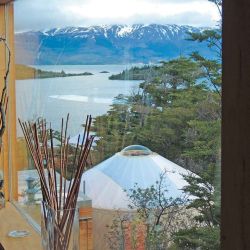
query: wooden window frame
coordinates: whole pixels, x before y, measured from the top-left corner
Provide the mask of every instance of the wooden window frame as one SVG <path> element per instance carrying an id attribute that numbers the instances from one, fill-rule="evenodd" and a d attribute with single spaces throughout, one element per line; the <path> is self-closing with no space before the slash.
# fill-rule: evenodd
<path id="1" fill-rule="evenodd" d="M 14 10 L 12 1 L 6 1 L 0 0 L 0 35 L 5 37 L 7 43 L 9 47 L 11 52 L 10 67 L 10 72 L 8 78 L 8 83 L 7 94 L 9 99 L 8 103 L 7 116 L 6 118 L 7 122 L 7 126 L 3 138 L 3 142 L 2 151 L 0 156 L 0 160 L 3 164 L 4 176 L 4 180 L 5 182 L 4 187 L 5 197 L 7 201 L 14 199 L 17 199 L 17 180 L 15 172 L 16 160 L 16 107 L 15 84 L 15 69 L 14 36 Z M 1 44 L 0 51 L 0 79 L 3 79 L 3 76 L 5 73 L 8 62 L 8 54 L 6 49 L 3 44 Z M 1 89 L 3 86 L 3 80 L 1 80 L 0 85 Z"/>
<path id="2" fill-rule="evenodd" d="M 249 0 L 224 0 L 223 5 L 223 65 L 222 116 L 222 177 L 221 181 L 222 191 L 221 195 L 222 199 L 222 210 L 221 241 L 222 249 L 229 250 L 238 250 L 250 249 L 250 31 L 250 4 Z"/>
<path id="3" fill-rule="evenodd" d="M 222 177 L 221 181 L 222 191 L 222 214 L 221 239 L 222 249 L 228 250 L 243 249 L 250 249 L 250 145 L 250 21 L 250 4 L 249 0 L 224 0 L 223 5 L 223 81 L 222 94 Z M 8 167 L 5 171 L 9 171 L 14 173 L 15 159 L 15 132 L 12 126 L 7 134 L 8 139 L 6 143 L 8 147 L 5 147 L 4 152 L 5 158 L 4 162 Z M 16 120 L 15 115 L 15 100 L 13 100 L 9 120 L 10 118 L 13 125 Z M 15 182 L 12 175 L 12 185 L 8 185 L 7 198 L 11 199 L 8 193 L 16 189 Z M 15 95 L 15 90 L 11 83 L 14 82 L 14 73 L 10 77 L 11 86 L 10 95 Z M 0 5 L 8 3 L 6 6 L 12 5 L 9 0 L 0 0 Z M 11 155 L 6 160 L 6 155 L 9 147 L 11 151 Z M 10 18 L 10 31 L 14 30 Z M 10 68 L 14 72 L 14 64 Z M 11 47 L 14 51 L 14 42 Z M 15 197 L 15 192 L 12 198 L 16 198 Z M 14 39 L 13 34 L 11 39 Z"/>

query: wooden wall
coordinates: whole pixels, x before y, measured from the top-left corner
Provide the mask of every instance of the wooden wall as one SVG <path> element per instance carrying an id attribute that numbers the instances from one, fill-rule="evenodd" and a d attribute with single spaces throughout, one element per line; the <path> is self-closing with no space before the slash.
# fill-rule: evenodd
<path id="1" fill-rule="evenodd" d="M 84 206 L 79 208 L 79 217 L 80 235 L 80 250 L 93 250 L 93 219 L 92 221 L 93 215 L 93 211 L 92 206 Z"/>
<path id="2" fill-rule="evenodd" d="M 11 52 L 11 57 L 10 72 L 8 82 L 8 91 L 9 101 L 7 115 L 7 129 L 6 127 L 3 143 L 3 150 L 1 154 L 0 164 L 4 164 L 0 168 L 4 168 L 5 192 L 6 199 L 9 200 L 11 196 L 10 194 L 13 193 L 13 198 L 17 198 L 17 187 L 16 183 L 15 162 L 16 132 L 16 113 L 15 90 L 15 73 L 14 42 L 14 28 L 13 7 L 13 3 L 9 3 L 5 5 L 0 5 L 0 36 L 5 37 L 10 48 Z M 7 61 L 7 53 L 4 45 L 2 43 L 0 46 L 0 85 L 1 91 L 3 84 L 3 77 L 5 73 Z M 12 176 L 12 178 L 9 177 Z"/>
<path id="3" fill-rule="evenodd" d="M 0 5 L 6 4 L 13 1 L 14 0 L 0 0 Z"/>

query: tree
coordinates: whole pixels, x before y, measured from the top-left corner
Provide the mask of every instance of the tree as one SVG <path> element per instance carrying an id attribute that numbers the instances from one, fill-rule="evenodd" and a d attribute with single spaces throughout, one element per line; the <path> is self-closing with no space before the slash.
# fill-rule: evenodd
<path id="1" fill-rule="evenodd" d="M 206 30 L 200 33 L 189 33 L 191 41 L 206 42 L 209 48 L 217 53 L 217 59 L 209 59 L 202 56 L 196 52 L 192 53 L 191 57 L 198 63 L 203 70 L 206 80 L 202 83 L 209 88 L 213 87 L 214 92 L 217 96 L 212 99 L 217 101 L 215 106 L 213 102 L 208 105 L 202 105 L 199 113 L 200 118 L 189 122 L 190 128 L 187 130 L 185 138 L 188 146 L 183 154 L 183 158 L 187 157 L 200 165 L 204 166 L 198 176 L 193 175 L 184 177 L 189 185 L 184 188 L 184 191 L 197 198 L 189 203 L 189 208 L 199 211 L 199 214 L 193 218 L 201 225 L 187 230 L 181 230 L 175 234 L 175 243 L 181 249 L 198 249 L 211 250 L 220 248 L 220 193 L 220 167 L 218 163 L 220 160 L 220 137 L 221 115 L 221 107 L 220 103 L 221 99 L 221 63 L 222 49 L 221 44 L 222 40 L 221 33 L 221 22 L 218 28 Z M 222 4 L 222 0 L 208 0 L 216 5 L 221 16 L 221 10 Z"/>
<path id="2" fill-rule="evenodd" d="M 221 95 L 221 76 L 222 70 L 221 66 L 222 52 L 222 42 L 221 21 L 219 21 L 218 28 L 214 29 L 207 29 L 199 33 L 192 33 L 188 32 L 189 36 L 188 40 L 200 42 L 206 42 L 208 47 L 217 55 L 217 59 L 209 59 L 204 57 L 197 52 L 193 52 L 191 55 L 191 58 L 198 62 L 202 68 L 204 72 L 204 76 L 205 76 L 207 80 L 206 85 L 212 85 L 217 94 Z M 215 4 L 222 19 L 222 0 L 208 0 Z"/>
<path id="3" fill-rule="evenodd" d="M 143 235 L 144 239 L 136 237 L 130 240 L 132 241 L 134 246 L 138 246 L 140 243 L 145 242 L 144 249 L 153 250 L 166 250 L 172 243 L 174 233 L 182 229 L 190 227 L 191 223 L 187 220 L 190 215 L 187 215 L 185 208 L 183 206 L 187 201 L 184 195 L 176 198 L 170 197 L 168 192 L 166 178 L 167 173 L 166 171 L 159 175 L 159 180 L 155 182 L 155 184 L 146 188 L 142 188 L 135 184 L 133 188 L 126 191 L 130 201 L 130 207 L 132 211 L 136 211 L 136 214 L 129 213 L 130 215 L 126 214 L 122 216 L 120 215 L 115 218 L 109 227 L 109 231 L 107 237 L 109 245 L 116 246 L 116 249 L 127 249 L 122 247 L 125 245 L 127 229 L 129 228 L 134 230 L 134 235 L 138 235 L 138 231 L 141 230 L 141 235 Z"/>
<path id="4" fill-rule="evenodd" d="M 199 212 L 193 219 L 198 223 L 198 226 L 187 229 L 183 229 L 179 231 L 175 234 L 174 241 L 177 246 L 182 249 L 194 249 L 199 248 L 203 250 L 212 250 L 219 249 L 220 243 L 220 190 L 214 188 L 217 186 L 219 174 L 215 165 L 210 165 L 208 169 L 199 176 L 191 174 L 183 177 L 189 183 L 183 190 L 192 197 L 195 197 L 195 199 L 191 200 L 187 208 L 194 210 Z"/>
<path id="5" fill-rule="evenodd" d="M 180 88 L 174 90 L 160 81 L 158 77 L 151 82 L 141 84 L 141 90 L 136 93 L 126 98 L 126 102 L 119 105 L 115 103 L 107 114 L 97 117 L 94 124 L 95 133 L 100 139 L 97 143 L 95 149 L 98 153 L 97 163 L 98 162 L 109 157 L 126 146 L 133 144 L 141 144 L 184 167 L 198 173 L 207 168 L 208 164 L 217 162 L 218 158 L 220 127 L 220 97 L 205 85 L 197 83 Z M 201 151 L 206 148 L 208 151 Z"/>
<path id="6" fill-rule="evenodd" d="M 129 132 L 134 128 L 131 127 L 136 125 L 130 120 L 134 119 L 131 113 L 131 107 L 126 104 L 114 104 L 111 109 L 107 114 L 100 116 L 96 117 L 94 124 L 94 130 L 98 138 L 101 138 L 96 142 L 96 146 L 94 149 L 95 161 L 98 162 L 111 156 L 115 153 L 133 142 L 133 134 Z"/>
<path id="7" fill-rule="evenodd" d="M 217 172 L 216 165 L 210 165 L 208 169 L 202 173 L 199 176 L 191 174 L 183 177 L 187 181 L 188 185 L 183 188 L 183 191 L 189 195 L 195 197 L 190 203 L 187 208 L 194 208 L 199 211 L 199 215 L 194 218 L 201 223 L 204 223 L 208 227 L 212 227 L 216 226 L 220 224 L 220 220 L 218 196 L 218 191 L 219 190 L 215 191 L 215 187 L 217 184 L 218 178 L 216 178 Z"/>
<path id="8" fill-rule="evenodd" d="M 191 56 L 195 61 L 199 63 L 202 68 L 204 72 L 204 76 L 205 76 L 207 81 L 202 82 L 205 83 L 208 87 L 211 86 L 212 86 L 217 94 L 221 96 L 221 62 L 217 60 L 207 59 L 199 54 L 198 52 L 193 52 L 191 55 Z"/>
<path id="9" fill-rule="evenodd" d="M 163 62 L 157 69 L 159 75 L 140 84 L 138 91 L 127 97 L 122 97 L 124 101 L 119 97 L 120 104 L 113 104 L 111 109 L 107 114 L 97 117 L 94 124 L 94 128 L 97 135 L 100 139 L 97 143 L 96 151 L 102 153 L 96 159 L 98 162 L 112 155 L 126 146 L 132 144 L 141 144 L 146 146 L 158 153 L 180 164 L 189 169 L 200 171 L 197 166 L 199 165 L 190 160 L 188 154 L 184 155 L 183 152 L 187 151 L 190 144 L 190 138 L 185 139 L 187 136 L 186 131 L 190 130 L 190 121 L 203 120 L 210 119 L 211 122 L 218 119 L 217 115 L 219 103 L 218 105 L 219 100 L 210 88 L 207 88 L 204 84 L 200 84 L 198 80 L 202 77 L 202 69 L 198 63 L 188 58 L 181 57 L 167 62 Z M 209 108 L 211 103 L 213 108 Z M 206 166 L 207 161 L 202 166 Z"/>
<path id="10" fill-rule="evenodd" d="M 193 227 L 192 229 L 188 230 L 181 230 L 177 233 L 176 233 L 174 241 L 176 245 L 171 249 L 186 250 L 200 249 L 203 250 L 219 250 L 220 248 L 220 241 L 219 234 L 220 236 L 220 231 L 219 227 L 210 228 L 206 227 Z"/>
<path id="11" fill-rule="evenodd" d="M 162 72 L 165 77 L 165 84 L 169 84 L 172 89 L 175 90 L 179 87 L 189 87 L 195 85 L 197 79 L 203 76 L 202 73 L 201 68 L 200 70 L 199 65 L 189 58 L 181 56 L 179 58 L 171 60 L 167 62 L 163 62 Z"/>
<path id="12" fill-rule="evenodd" d="M 188 126 L 186 131 L 184 134 L 184 140 L 185 146 L 181 154 L 181 159 L 188 162 L 185 164 L 192 166 L 191 170 L 199 174 L 200 174 L 207 169 L 209 164 L 217 164 L 219 160 L 220 156 L 219 157 L 220 149 L 220 130 L 221 122 L 218 118 L 218 120 L 207 121 L 201 120 L 194 120 L 188 121 Z"/>
<path id="13" fill-rule="evenodd" d="M 124 250 L 126 249 L 125 246 L 126 223 L 130 220 L 129 215 L 120 213 L 118 211 L 116 216 L 113 220 L 111 224 L 106 226 L 108 230 L 109 231 L 105 234 L 105 238 L 108 246 L 110 250 Z"/>

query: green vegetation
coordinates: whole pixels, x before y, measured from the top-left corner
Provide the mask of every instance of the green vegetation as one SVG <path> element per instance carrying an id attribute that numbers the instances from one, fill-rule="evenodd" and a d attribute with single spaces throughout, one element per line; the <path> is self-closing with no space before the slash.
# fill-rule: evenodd
<path id="1" fill-rule="evenodd" d="M 158 67 L 156 66 L 152 66 L 146 65 L 142 67 L 133 67 L 129 69 L 124 70 L 120 73 L 115 75 L 112 75 L 108 78 L 111 80 L 145 80 L 147 79 L 155 76 L 158 75 Z"/>
<path id="2" fill-rule="evenodd" d="M 139 221 L 146 226 L 146 237 L 145 241 L 146 249 L 154 250 L 167 249 L 172 243 L 173 239 L 173 235 L 181 229 L 189 227 L 186 218 L 186 217 L 190 217 L 191 213 L 187 215 L 185 208 L 181 207 L 185 204 L 186 200 L 184 197 L 176 198 L 168 197 L 168 188 L 165 180 L 167 173 L 161 174 L 158 181 L 153 185 L 145 189 L 142 189 L 135 184 L 134 188 L 127 191 L 129 198 L 131 202 L 130 208 L 137 210 L 138 216 Z"/>
<path id="3" fill-rule="evenodd" d="M 109 113 L 95 118 L 94 127 L 96 134 L 100 139 L 96 144 L 94 152 L 96 162 L 102 161 L 128 145 L 135 144 L 141 144 L 197 174 L 190 176 L 184 176 L 189 185 L 183 189 L 189 195 L 198 197 L 186 207 L 186 212 L 190 212 L 193 216 L 189 216 L 189 224 L 185 227 L 176 227 L 172 224 L 174 231 L 167 235 L 165 229 L 161 231 L 154 224 L 148 225 L 147 240 L 148 249 L 163 249 L 167 246 L 171 249 L 219 249 L 220 213 L 219 177 L 221 109 L 221 92 L 219 80 L 215 77 L 213 78 L 216 88 L 211 85 L 211 76 L 217 76 L 217 67 L 210 67 L 209 78 L 202 62 L 193 58 L 181 57 L 161 64 L 158 69 L 159 75 L 141 82 L 138 90 L 128 96 L 121 95 L 116 98 L 120 104 L 113 104 Z M 155 187 L 147 190 L 142 190 L 135 187 L 130 197 L 140 215 L 146 209 L 151 207 L 147 204 L 143 204 L 139 201 L 144 202 L 148 199 L 153 202 Z M 163 226 L 172 220 L 164 215 L 160 220 Z M 158 206 L 150 209 L 157 213 Z M 180 220 L 177 224 L 182 226 L 184 222 Z M 193 215 L 191 211 L 196 211 L 197 215 Z M 148 221 L 142 215 L 143 222 Z M 149 231 L 155 227 L 157 230 Z M 203 63 L 209 64 L 210 60 Z"/>
<path id="4" fill-rule="evenodd" d="M 142 249 L 155 250 L 163 250 L 168 249 L 173 243 L 175 233 L 182 229 L 188 228 L 191 223 L 186 219 L 191 217 L 193 213 L 187 213 L 187 210 L 183 206 L 187 201 L 184 197 L 176 198 L 168 197 L 168 188 L 166 182 L 167 173 L 165 172 L 159 176 L 159 180 L 149 187 L 144 189 L 140 188 L 136 183 L 133 189 L 127 190 L 127 194 L 131 201 L 130 208 L 136 210 L 138 214 L 131 215 L 124 213 L 120 213 L 115 217 L 110 226 L 107 226 L 109 230 L 106 236 L 107 242 L 111 249 L 125 249 L 126 236 L 130 233 L 134 235 L 133 241 L 133 245 L 136 246 L 143 244 Z M 139 230 L 145 236 L 145 240 L 135 237 Z M 130 224 L 130 232 L 127 232 Z M 117 247 L 118 243 L 119 243 L 120 248 Z M 111 247 L 116 246 L 116 248 Z M 132 249 L 137 249 L 136 247 Z"/>
<path id="5" fill-rule="evenodd" d="M 36 69 L 32 67 L 24 65 L 16 65 L 16 80 L 32 79 L 43 78 L 48 78 L 65 77 L 80 76 L 84 76 L 93 75 L 93 74 L 89 72 L 79 73 L 66 73 L 62 70 L 61 72 L 45 71 L 40 69 Z"/>
<path id="6" fill-rule="evenodd" d="M 202 77 L 202 72 L 196 63 L 191 61 L 185 57 L 181 57 L 167 62 L 163 61 L 160 63 L 163 65 L 155 66 L 149 65 L 145 65 L 142 67 L 138 67 L 136 66 L 129 69 L 123 70 L 120 74 L 112 75 L 108 78 L 111 80 L 138 80 L 153 81 L 160 78 L 162 79 L 167 76 L 168 78 L 164 80 L 167 81 L 175 88 L 179 85 L 195 83 L 194 82 L 197 78 Z"/>
<path id="7" fill-rule="evenodd" d="M 209 164 L 217 164 L 219 155 L 220 141 L 220 128 L 221 112 L 220 97 L 215 90 L 209 87 L 210 83 L 205 77 L 205 73 L 199 63 L 189 58 L 181 57 L 161 64 L 157 69 L 160 74 L 141 83 L 138 90 L 129 96 L 120 96 L 116 99 L 121 103 L 112 105 L 111 109 L 107 114 L 100 116 L 95 119 L 94 128 L 97 136 L 101 138 L 97 143 L 96 151 L 101 152 L 95 162 L 102 161 L 127 145 L 136 144 L 141 144 L 194 172 L 199 173 L 206 169 Z M 197 80 L 204 79 L 202 83 Z"/>
<path id="8" fill-rule="evenodd" d="M 210 165 L 207 170 L 200 174 L 200 176 L 190 175 L 183 178 L 190 184 L 183 189 L 189 195 L 197 197 L 196 199 L 191 201 L 187 208 L 188 209 L 194 209 L 200 213 L 192 218 L 199 226 L 182 229 L 174 235 L 174 241 L 177 246 L 181 249 L 196 249 L 199 247 L 202 249 L 209 249 L 213 250 L 220 249 L 220 198 L 219 177 L 217 169 L 215 165 Z"/>
<path id="9" fill-rule="evenodd" d="M 193 227 L 192 229 L 188 230 L 181 230 L 176 234 L 175 241 L 177 243 L 178 247 L 172 247 L 173 250 L 175 249 L 182 250 L 182 249 L 187 250 L 199 249 L 210 250 L 219 250 L 220 248 L 220 229 L 218 226 L 213 228 L 205 227 Z"/>
<path id="10" fill-rule="evenodd" d="M 126 213 L 121 213 L 114 217 L 111 225 L 107 226 L 108 230 L 106 237 L 107 242 L 111 249 L 125 249 L 126 236 L 129 233 L 136 235 L 136 232 L 141 231 L 145 237 L 143 241 L 135 236 L 132 240 L 135 246 L 142 242 L 146 249 L 151 250 L 162 250 L 169 249 L 173 250 L 192 249 L 198 249 L 215 250 L 219 249 L 220 243 L 219 232 L 220 234 L 220 206 L 217 193 L 214 188 L 217 184 L 217 178 L 214 166 L 211 166 L 199 176 L 191 174 L 184 177 L 188 184 L 183 189 L 185 194 L 181 197 L 175 198 L 169 197 L 167 183 L 165 179 L 168 173 L 166 172 L 161 174 L 158 181 L 149 187 L 144 189 L 135 184 L 133 189 L 126 190 L 131 203 L 130 208 L 135 209 L 138 213 L 132 216 Z M 195 195 L 196 199 L 192 199 Z M 127 228 L 130 228 L 130 233 Z"/>

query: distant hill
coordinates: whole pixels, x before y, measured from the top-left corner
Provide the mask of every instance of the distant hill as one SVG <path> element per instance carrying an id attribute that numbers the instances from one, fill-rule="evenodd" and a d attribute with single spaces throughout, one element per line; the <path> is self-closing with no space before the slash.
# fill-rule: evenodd
<path id="1" fill-rule="evenodd" d="M 186 40 L 187 36 L 187 32 L 198 32 L 203 29 L 189 26 L 167 25 L 149 24 L 151 25 L 134 25 L 130 26 L 122 25 L 79 27 L 56 28 L 43 31 L 32 31 L 20 33 L 16 33 L 16 61 L 20 64 L 115 64 L 143 62 L 143 63 L 156 62 L 160 60 L 169 59 L 182 55 L 188 55 L 193 51 L 197 51 L 206 56 L 212 57 L 211 52 L 204 43 L 191 42 Z"/>

